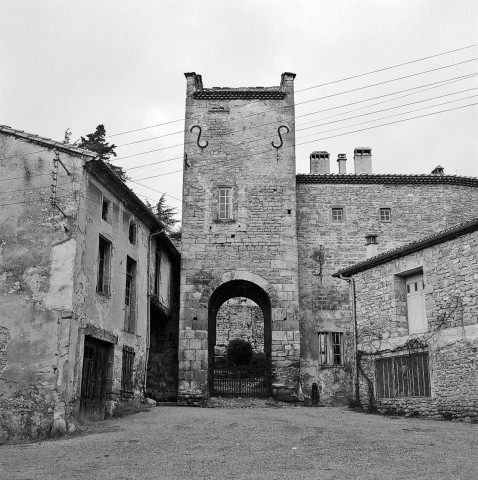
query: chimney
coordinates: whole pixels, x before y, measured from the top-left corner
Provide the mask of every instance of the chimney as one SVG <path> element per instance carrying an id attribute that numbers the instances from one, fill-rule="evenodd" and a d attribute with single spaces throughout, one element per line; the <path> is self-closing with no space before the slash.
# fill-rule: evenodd
<path id="1" fill-rule="evenodd" d="M 444 174 L 444 168 L 442 166 L 438 165 L 431 173 L 432 175 L 437 176 L 443 176 Z"/>
<path id="2" fill-rule="evenodd" d="M 366 259 L 372 258 L 373 257 L 377 255 L 378 248 L 377 239 L 377 235 L 375 234 L 369 234 L 365 236 L 366 240 Z"/>
<path id="3" fill-rule="evenodd" d="M 293 94 L 294 92 L 294 80 L 297 74 L 289 72 L 285 72 L 281 74 L 281 79 L 280 90 L 283 92 L 287 94 Z"/>
<path id="4" fill-rule="evenodd" d="M 354 164 L 355 174 L 372 174 L 372 164 L 371 149 L 367 147 L 359 147 L 354 149 Z"/>
<path id="5" fill-rule="evenodd" d="M 338 158 L 337 160 L 339 168 L 339 174 L 346 174 L 346 160 L 347 162 L 346 154 L 338 154 Z"/>
<path id="6" fill-rule="evenodd" d="M 194 72 L 190 72 L 184 74 L 187 80 L 187 93 L 186 91 L 187 96 L 192 95 L 195 91 L 199 91 L 203 90 L 202 78 L 201 75 L 198 75 Z"/>
<path id="7" fill-rule="evenodd" d="M 315 151 L 310 154 L 310 174 L 330 174 L 330 162 L 329 153 L 325 151 Z"/>

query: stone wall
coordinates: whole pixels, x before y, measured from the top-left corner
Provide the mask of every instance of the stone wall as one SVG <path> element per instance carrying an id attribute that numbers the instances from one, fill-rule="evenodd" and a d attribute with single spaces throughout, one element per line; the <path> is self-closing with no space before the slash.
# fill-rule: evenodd
<path id="1" fill-rule="evenodd" d="M 253 302 L 245 298 L 234 298 L 224 303 L 218 311 L 216 323 L 216 354 L 223 355 L 229 342 L 234 339 L 241 339 L 247 341 L 252 345 L 255 352 L 264 352 L 264 320 L 262 312 L 259 306 Z"/>
<path id="2" fill-rule="evenodd" d="M 376 407 L 380 411 L 393 411 L 410 415 L 414 414 L 448 418 L 467 417 L 472 420 L 478 418 L 478 372 L 477 367 L 478 353 L 478 232 L 475 231 L 369 269 L 355 275 L 357 305 L 358 343 L 360 362 L 360 397 L 363 405 Z M 428 352 L 431 396 L 385 398 L 377 398 L 375 363 L 376 355 L 407 355 L 416 351 L 418 345 L 418 351 Z M 406 312 L 400 306 L 403 300 L 397 291 L 397 274 L 412 270 L 422 266 L 425 285 L 425 300 L 428 329 L 424 333 L 409 335 Z"/>
<path id="3" fill-rule="evenodd" d="M 374 234 L 378 236 L 378 254 L 472 218 L 475 214 L 475 206 L 478 200 L 478 190 L 474 185 L 466 186 L 466 181 L 459 182 L 427 176 L 400 176 L 395 180 L 386 175 L 377 175 L 374 181 L 367 176 L 347 175 L 298 175 L 297 180 L 297 202 L 301 331 L 301 373 L 305 394 L 309 395 L 312 383 L 318 383 L 321 404 L 346 403 L 353 395 L 353 350 L 351 313 L 348 284 L 344 281 L 330 277 L 333 273 L 366 258 L 365 234 Z M 346 366 L 321 368 L 318 363 L 318 335 L 320 331 L 345 331 Z M 331 207 L 344 207 L 345 218 L 342 223 L 332 222 Z M 379 208 L 391 208 L 391 222 L 380 221 Z"/>
<path id="4" fill-rule="evenodd" d="M 297 340 L 283 341 L 276 336 L 277 346 L 271 353 L 273 365 L 284 364 L 283 370 L 276 369 L 275 383 L 294 389 L 297 382 L 298 340 L 298 287 L 296 225 L 296 186 L 295 182 L 293 74 L 283 74 L 281 87 L 262 89 L 203 89 L 201 78 L 194 74 L 187 74 L 185 155 L 183 193 L 184 205 L 181 247 L 182 252 L 179 387 L 180 395 L 194 395 L 203 397 L 207 395 L 208 323 L 208 307 L 210 298 L 226 277 L 231 281 L 244 280 L 259 285 L 269 297 L 272 305 L 272 336 L 286 331 Z M 218 189 L 221 185 L 231 188 L 233 193 L 233 214 L 231 220 L 219 220 L 218 215 Z M 295 345 L 293 356 L 285 349 L 291 343 Z M 277 130 L 282 125 L 287 126 L 281 130 L 282 144 Z"/>

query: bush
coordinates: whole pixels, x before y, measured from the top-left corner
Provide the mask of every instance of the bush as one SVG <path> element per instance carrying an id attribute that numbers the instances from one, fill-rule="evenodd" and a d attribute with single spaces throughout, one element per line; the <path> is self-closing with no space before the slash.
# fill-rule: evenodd
<path id="1" fill-rule="evenodd" d="M 265 368 L 268 366 L 269 362 L 268 362 L 266 354 L 262 352 L 255 352 L 252 357 L 251 364 L 252 365 L 258 368 Z"/>
<path id="2" fill-rule="evenodd" d="M 237 365 L 246 365 L 250 364 L 252 357 L 253 353 L 253 349 L 251 344 L 245 340 L 239 339 L 235 339 L 230 341 L 226 348 L 226 359 L 231 362 Z"/>

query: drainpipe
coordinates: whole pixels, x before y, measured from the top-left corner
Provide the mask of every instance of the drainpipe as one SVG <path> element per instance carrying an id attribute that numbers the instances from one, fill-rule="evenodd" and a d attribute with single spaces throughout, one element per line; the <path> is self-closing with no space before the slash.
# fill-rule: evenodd
<path id="1" fill-rule="evenodd" d="M 160 229 L 160 231 L 150 234 L 148 240 L 147 266 L 147 317 L 146 340 L 146 349 L 145 364 L 144 381 L 143 390 L 146 396 L 147 373 L 150 347 L 150 305 L 151 287 L 150 283 L 151 255 L 151 242 L 153 237 L 158 235 L 163 232 Z"/>
<path id="2" fill-rule="evenodd" d="M 339 278 L 348 282 L 351 288 L 352 295 L 352 299 L 351 304 L 352 304 L 353 326 L 354 353 L 354 380 L 355 400 L 357 405 L 360 405 L 359 381 L 358 346 L 357 320 L 356 309 L 356 303 L 355 280 L 351 277 L 345 277 L 340 274 Z"/>

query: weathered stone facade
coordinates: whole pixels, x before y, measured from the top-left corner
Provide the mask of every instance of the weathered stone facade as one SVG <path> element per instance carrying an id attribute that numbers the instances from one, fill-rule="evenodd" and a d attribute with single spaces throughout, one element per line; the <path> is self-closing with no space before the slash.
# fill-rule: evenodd
<path id="1" fill-rule="evenodd" d="M 363 405 L 376 408 L 381 411 L 449 418 L 467 417 L 472 420 L 478 418 L 478 321 L 478 221 L 474 220 L 419 242 L 394 250 L 342 271 L 342 275 L 351 276 L 355 282 L 360 400 Z M 416 354 L 427 354 L 428 358 L 429 392 L 420 391 L 420 395 L 400 395 L 395 384 L 391 396 L 380 396 L 380 381 L 377 377 L 377 360 L 399 356 L 411 358 Z M 404 275 L 418 270 L 423 274 L 425 307 L 427 326 L 421 333 L 411 333 L 406 305 Z"/>
<path id="2" fill-rule="evenodd" d="M 91 415 L 83 384 L 95 368 L 101 371 L 90 385 L 98 385 L 101 391 L 97 417 L 111 414 L 119 400 L 143 395 L 149 338 L 148 270 L 155 277 L 155 265 L 148 264 L 148 249 L 160 250 L 173 259 L 177 252 L 169 240 L 150 236 L 162 228 L 161 223 L 103 162 L 96 160 L 96 154 L 6 127 L 0 127 L 0 188 L 0 411 L 0 439 L 18 436 L 43 436 L 51 431 L 62 433 L 73 418 Z M 158 300 L 166 314 L 177 318 L 178 305 L 163 296 Z M 171 275 L 160 292 L 172 290 Z M 180 264 L 177 258 L 175 268 L 177 273 Z M 125 349 L 130 359 L 125 364 Z M 101 364 L 95 354 L 103 355 Z M 170 389 L 176 390 L 176 380 Z"/>
<path id="3" fill-rule="evenodd" d="M 296 382 L 296 393 L 302 390 L 307 402 L 316 387 L 320 405 L 343 404 L 353 399 L 354 340 L 349 288 L 346 283 L 331 277 L 333 273 L 365 258 L 368 252 L 382 252 L 472 218 L 478 198 L 478 179 L 444 175 L 441 167 L 430 175 L 372 175 L 371 148 L 359 147 L 354 152 L 354 173 L 346 174 L 346 155 L 339 154 L 339 174 L 330 174 L 330 155 L 322 150 L 311 154 L 311 174 L 294 175 L 293 74 L 283 74 L 281 87 L 255 88 L 203 88 L 201 76 L 187 73 L 186 125 L 183 192 L 184 204 L 182 251 L 180 351 L 180 396 L 195 398 L 208 396 L 208 368 L 215 343 L 217 310 L 230 296 L 245 296 L 237 287 L 238 282 L 247 282 L 247 288 L 252 288 L 254 277 L 273 302 L 272 341 L 272 357 L 278 384 L 292 388 L 298 370 L 287 369 L 300 356 L 300 387 Z M 340 361 L 333 365 L 320 364 L 319 341 L 325 334 L 341 343 Z M 221 209 L 220 190 L 230 187 L 232 198 L 230 219 L 220 219 Z M 372 236 L 379 243 L 366 247 L 366 236 Z M 283 365 L 286 369 L 278 368 L 280 358 L 288 360 Z M 265 333 L 265 352 L 269 342 Z M 266 330 L 269 318 L 264 313 Z"/>

